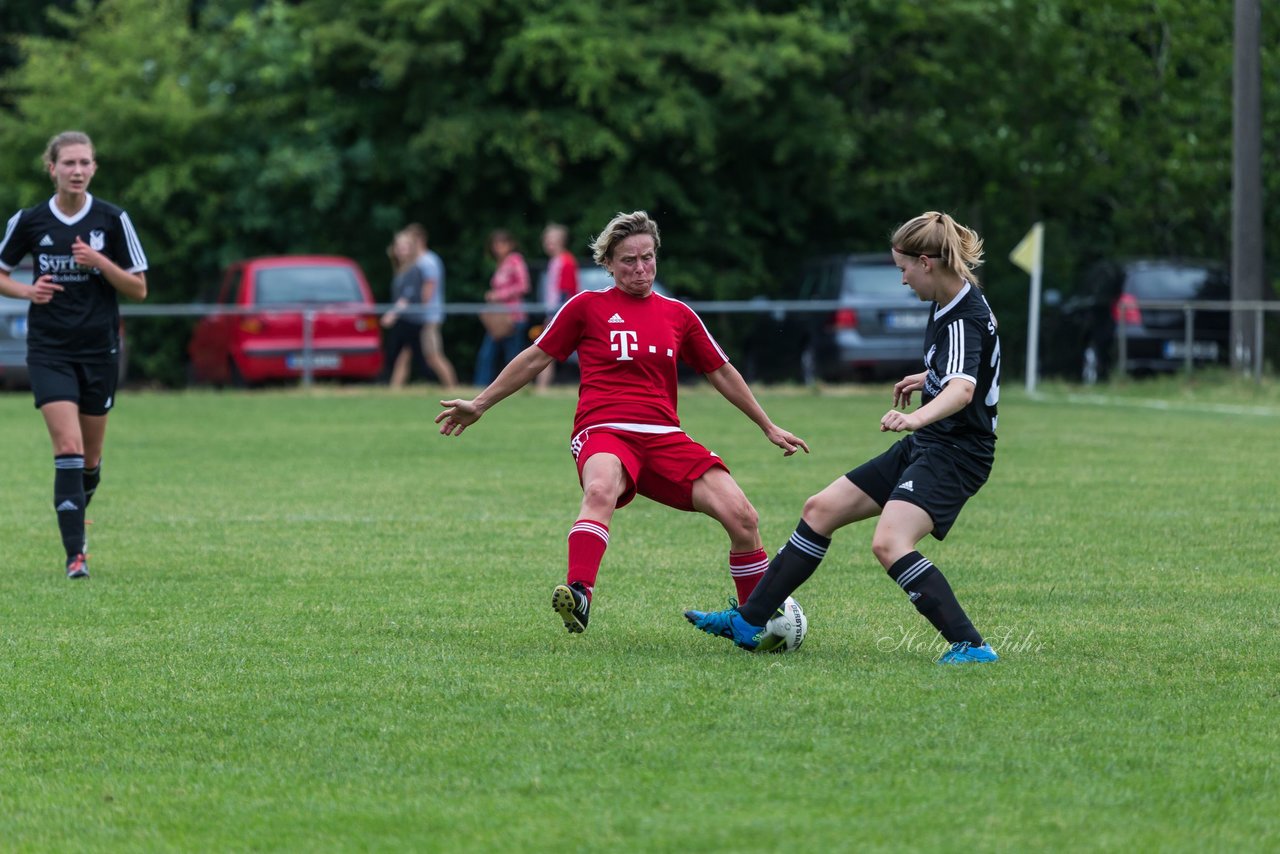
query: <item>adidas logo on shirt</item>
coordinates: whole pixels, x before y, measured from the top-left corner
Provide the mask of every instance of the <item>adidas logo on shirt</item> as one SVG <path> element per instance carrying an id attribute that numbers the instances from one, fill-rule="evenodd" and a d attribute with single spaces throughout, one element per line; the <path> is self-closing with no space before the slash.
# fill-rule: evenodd
<path id="1" fill-rule="evenodd" d="M 608 321 L 608 323 L 624 323 L 624 321 L 619 314 L 615 313 Z"/>
<path id="2" fill-rule="evenodd" d="M 909 480 L 898 485 L 897 488 L 906 491 L 914 491 L 913 486 L 913 481 Z"/>
<path id="3" fill-rule="evenodd" d="M 48 234 L 45 234 L 39 242 L 39 246 L 46 247 L 53 246 L 54 242 Z"/>

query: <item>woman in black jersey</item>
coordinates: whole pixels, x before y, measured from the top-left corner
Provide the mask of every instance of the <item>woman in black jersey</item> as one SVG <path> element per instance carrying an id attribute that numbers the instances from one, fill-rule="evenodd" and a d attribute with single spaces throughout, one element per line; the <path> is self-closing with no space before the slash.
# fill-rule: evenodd
<path id="1" fill-rule="evenodd" d="M 114 404 L 120 347 L 118 293 L 139 301 L 147 296 L 145 253 L 126 212 L 93 196 L 87 190 L 97 168 L 93 144 L 86 134 L 69 130 L 50 139 L 43 158 L 56 193 L 48 200 L 12 215 L 0 240 L 0 294 L 31 300 L 28 318 L 28 364 L 35 405 L 43 415 L 54 449 L 54 504 L 66 558 L 66 573 L 69 578 L 88 577 L 85 509 L 98 484 L 108 414 Z M 30 253 L 37 277 L 31 286 L 16 282 L 8 273 Z"/>
<path id="2" fill-rule="evenodd" d="M 687 611 L 685 617 L 702 631 L 729 638 L 745 649 L 766 649 L 772 644 L 763 627 L 785 599 L 817 569 L 837 529 L 866 518 L 878 517 L 871 548 L 882 567 L 949 644 L 938 663 L 996 662 L 998 656 L 975 629 L 940 571 L 915 548 L 927 534 L 943 539 L 967 500 L 986 482 L 994 458 L 997 401 L 999 395 L 1000 349 L 995 318 L 978 286 L 975 269 L 982 261 L 982 240 L 945 213 L 927 212 L 900 226 L 892 238 L 893 258 L 902 272 L 902 283 L 932 306 L 923 349 L 925 371 L 904 378 L 894 386 L 893 407 L 878 422 L 881 431 L 910 433 L 881 455 L 843 475 L 806 502 L 796 531 L 773 559 L 765 575 L 742 607 L 716 612 Z M 915 391 L 921 391 L 921 406 L 907 412 Z"/>

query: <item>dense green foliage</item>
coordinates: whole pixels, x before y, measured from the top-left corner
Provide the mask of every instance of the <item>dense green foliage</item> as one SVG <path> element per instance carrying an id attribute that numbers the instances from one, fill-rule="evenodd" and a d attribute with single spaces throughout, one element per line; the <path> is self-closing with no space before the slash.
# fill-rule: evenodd
<path id="1" fill-rule="evenodd" d="M 870 555 L 870 527 L 845 529 L 799 597 L 812 620 L 807 645 L 793 656 L 752 656 L 692 630 L 680 610 L 721 606 L 730 590 L 724 535 L 713 521 L 638 500 L 615 517 L 588 633 L 569 637 L 549 608 L 550 588 L 564 577 L 565 535 L 581 500 L 568 447 L 571 394 L 513 396 L 456 440 L 433 435 L 429 398 L 384 392 L 127 394 L 113 416 L 103 483 L 91 508 L 92 578 L 74 583 L 62 577 L 47 438 L 26 394 L 0 394 L 0 474 L 7 510 L 0 518 L 0 848 L 25 851 L 1269 851 L 1280 847 L 1280 788 L 1276 784 L 1280 572 L 1280 468 L 1257 464 L 1280 420 L 1278 389 L 1212 382 L 1198 387 L 1153 385 L 1086 402 L 1004 395 L 996 470 L 944 542 L 923 544 L 1004 659 L 978 671 L 936 667 L 936 637 Z M 683 395 L 689 430 L 724 455 L 758 510 L 769 549 L 785 541 L 807 496 L 892 440 L 875 428 L 889 401 L 888 387 L 837 396 L 767 391 L 762 400 L 775 419 L 808 439 L 813 455 L 783 458 L 740 413 L 709 389 Z M 1128 394 L 1169 394 L 1154 406 Z"/>
<path id="2" fill-rule="evenodd" d="M 128 208 L 148 244 L 156 300 L 188 301 L 213 281 L 221 264 L 244 254 L 323 250 L 356 256 L 382 286 L 387 235 L 406 220 L 424 221 L 451 271 L 451 300 L 475 299 L 487 276 L 483 238 L 492 227 L 512 228 L 535 257 L 540 226 L 552 219 L 568 223 L 579 248 L 618 209 L 647 208 L 665 228 L 663 276 L 677 292 L 697 299 L 782 293 L 799 257 L 824 250 L 880 248 L 894 225 L 926 208 L 946 209 L 980 229 L 988 243 L 987 281 L 1016 367 L 1027 282 L 1005 257 L 1035 219 L 1048 222 L 1046 285 L 1070 292 L 1076 269 L 1097 255 L 1182 254 L 1226 259 L 1230 246 L 1231 13 L 1220 0 L 951 0 L 945 3 L 895 0 L 666 0 L 621 6 L 596 0 L 202 0 L 78 0 L 74 14 L 55 9 L 39 28 L 15 13 L 14 27 L 46 32 L 17 38 L 21 62 L 0 80 L 0 209 L 33 204 L 47 189 L 37 158 L 48 135 L 73 125 L 95 136 L 102 168 L 94 189 Z M 1264 110 L 1280 111 L 1280 6 L 1264 3 Z M 1271 121 L 1264 146 L 1268 231 L 1280 229 L 1280 140 Z"/>

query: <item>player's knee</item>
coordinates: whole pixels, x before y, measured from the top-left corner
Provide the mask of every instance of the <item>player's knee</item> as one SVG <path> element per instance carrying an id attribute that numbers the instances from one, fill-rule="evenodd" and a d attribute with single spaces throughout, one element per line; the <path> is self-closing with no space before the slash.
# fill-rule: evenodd
<path id="1" fill-rule="evenodd" d="M 908 544 L 905 548 L 902 542 L 897 538 L 877 529 L 873 536 L 871 545 L 873 553 L 877 559 L 886 570 L 903 555 L 910 551 L 912 547 Z"/>
<path id="2" fill-rule="evenodd" d="M 740 534 L 751 535 L 758 531 L 759 521 L 758 511 L 744 498 L 735 508 L 733 516 L 736 526 Z"/>
<path id="3" fill-rule="evenodd" d="M 586 482 L 583 487 L 583 500 L 584 506 L 601 508 L 606 507 L 613 507 L 617 500 L 619 492 L 615 484 L 602 479 L 597 479 Z"/>

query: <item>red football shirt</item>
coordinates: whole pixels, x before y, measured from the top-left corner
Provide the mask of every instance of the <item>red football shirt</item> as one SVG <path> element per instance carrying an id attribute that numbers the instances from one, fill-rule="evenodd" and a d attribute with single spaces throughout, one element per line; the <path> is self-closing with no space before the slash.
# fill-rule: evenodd
<path id="1" fill-rule="evenodd" d="M 677 428 L 678 359 L 705 375 L 729 361 L 695 312 L 682 302 L 654 293 L 639 299 L 613 286 L 605 290 L 580 292 L 565 304 L 534 343 L 560 362 L 578 350 L 581 383 L 573 432 L 603 424 L 627 424 Z"/>

